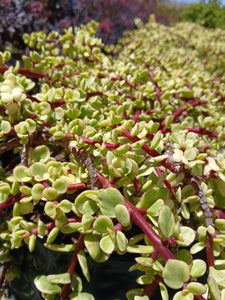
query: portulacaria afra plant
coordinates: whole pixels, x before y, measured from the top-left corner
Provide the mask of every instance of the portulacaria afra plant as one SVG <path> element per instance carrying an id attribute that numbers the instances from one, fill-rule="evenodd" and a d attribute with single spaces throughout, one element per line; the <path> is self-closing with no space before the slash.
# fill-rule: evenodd
<path id="1" fill-rule="evenodd" d="M 72 260 L 63 274 L 41 274 L 33 281 L 44 299 L 54 299 L 58 294 L 63 299 L 95 299 L 83 289 L 81 277 L 88 282 L 90 277 L 87 261 L 87 256 L 100 263 L 110 259 L 111 254 L 115 252 L 121 255 L 132 253 L 136 256 L 130 271 L 138 269 L 143 274 L 136 279 L 141 288 L 126 291 L 128 300 L 148 299 L 159 284 L 162 300 L 169 299 L 168 289 L 174 291 L 173 300 L 192 299 L 224 299 L 225 295 L 225 154 L 224 150 L 225 128 L 224 104 L 225 100 L 225 33 L 220 30 L 209 31 L 197 25 L 182 23 L 167 28 L 150 20 L 146 26 L 136 19 L 138 30 L 127 33 L 118 46 L 118 58 L 114 60 L 102 52 L 103 43 L 94 35 L 98 26 L 95 21 L 74 30 L 70 27 L 64 34 L 36 32 L 24 36 L 25 43 L 32 49 L 28 56 L 22 56 L 23 66 L 19 62 L 13 67 L 8 64 L 10 52 L 0 54 L 0 99 L 0 153 L 2 160 L 0 190 L 1 228 L 1 259 L 3 266 L 1 286 L 5 278 L 12 281 L 16 270 L 10 261 L 16 248 L 27 247 L 33 252 L 37 238 L 51 251 L 72 252 Z M 77 267 L 78 263 L 83 274 L 78 274 Z"/>

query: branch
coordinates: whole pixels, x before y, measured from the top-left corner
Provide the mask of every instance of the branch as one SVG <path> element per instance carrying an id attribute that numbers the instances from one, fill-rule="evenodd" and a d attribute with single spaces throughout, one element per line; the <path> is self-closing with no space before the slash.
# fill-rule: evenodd
<path id="1" fill-rule="evenodd" d="M 81 234 L 77 242 L 76 247 L 71 260 L 69 266 L 67 270 L 67 273 L 69 273 L 72 280 L 72 276 L 74 272 L 78 260 L 77 256 L 79 252 L 84 246 L 84 236 Z M 62 290 L 61 296 L 61 300 L 69 300 L 70 284 L 65 284 Z"/>
<path id="2" fill-rule="evenodd" d="M 1 289 L 5 280 L 5 276 L 8 269 L 10 265 L 10 262 L 4 262 L 3 269 L 1 273 L 0 282 L 0 289 Z"/>
<path id="3" fill-rule="evenodd" d="M 20 68 L 18 71 L 19 74 L 24 75 L 28 77 L 37 78 L 44 78 L 48 76 L 47 74 L 39 72 L 31 71 L 24 68 Z M 0 73 L 3 73 L 9 69 L 9 66 L 0 66 Z"/>

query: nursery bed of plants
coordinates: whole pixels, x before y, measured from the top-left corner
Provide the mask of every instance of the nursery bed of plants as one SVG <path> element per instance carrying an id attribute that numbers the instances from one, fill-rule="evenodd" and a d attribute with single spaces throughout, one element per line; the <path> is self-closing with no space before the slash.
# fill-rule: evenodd
<path id="1" fill-rule="evenodd" d="M 140 287 L 127 290 L 126 296 L 128 300 L 148 300 L 158 286 L 163 300 L 220 299 L 225 298 L 225 138 L 225 118 L 224 114 L 225 90 L 225 32 L 220 29 L 209 30 L 193 23 L 181 23 L 168 27 L 156 23 L 152 15 L 146 25 L 139 19 L 135 19 L 137 30 L 126 33 L 116 46 L 109 46 L 105 49 L 101 40 L 95 36 L 98 26 L 94 21 L 75 29 L 68 28 L 64 34 L 36 32 L 22 36 L 30 51 L 14 65 L 10 67 L 10 52 L 0 53 L 0 157 L 2 164 L 0 171 L 0 226 L 2 274 L 0 280 L 2 292 L 6 281 L 12 281 L 22 273 L 14 263 L 18 249 L 28 249 L 31 256 L 45 248 L 52 253 L 63 253 L 66 262 L 58 272 L 47 274 L 45 269 L 34 278 L 34 284 L 43 299 L 55 299 L 92 300 L 96 298 L 86 288 L 90 279 L 89 264 L 92 259 L 97 263 L 110 262 L 114 253 L 125 257 L 130 254 L 134 262 L 127 272 L 138 270 L 141 274 L 136 280 Z M 110 53 L 117 54 L 116 60 Z"/>

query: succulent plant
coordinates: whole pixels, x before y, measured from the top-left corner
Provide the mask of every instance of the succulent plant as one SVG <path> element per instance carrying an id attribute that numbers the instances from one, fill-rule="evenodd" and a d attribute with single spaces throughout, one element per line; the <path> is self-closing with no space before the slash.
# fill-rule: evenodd
<path id="1" fill-rule="evenodd" d="M 144 273 L 136 279 L 141 288 L 128 290 L 126 295 L 129 300 L 149 299 L 153 290 L 159 285 L 162 300 L 170 299 L 168 289 L 174 291 L 173 299 L 223 299 L 225 295 L 225 272 L 224 249 L 225 229 L 224 194 L 225 180 L 225 154 L 224 150 L 225 130 L 224 104 L 225 100 L 224 53 L 224 32 L 219 29 L 211 31 L 190 23 L 181 23 L 166 27 L 155 22 L 152 15 L 145 26 L 139 18 L 135 20 L 138 30 L 127 33 L 117 46 L 118 58 L 114 59 L 101 50 L 104 44 L 95 34 L 99 25 L 93 21 L 76 29 L 68 28 L 64 34 L 36 32 L 22 36 L 30 49 L 29 56 L 22 56 L 23 66 L 18 62 L 13 66 L 9 66 L 10 52 L 0 53 L 0 119 L 0 156 L 3 160 L 0 175 L 1 259 L 3 263 L 2 284 L 6 275 L 7 280 L 13 280 L 18 273 L 11 261 L 15 250 L 25 246 L 33 253 L 37 239 L 51 252 L 73 253 L 71 261 L 62 274 L 40 274 L 33 282 L 44 299 L 55 299 L 59 294 L 62 299 L 95 299 L 83 288 L 82 277 L 87 283 L 90 279 L 87 257 L 99 263 L 110 260 L 112 254 L 125 255 L 130 252 L 136 256 L 129 271 L 138 270 Z M 76 272 L 78 263 L 82 274 Z"/>

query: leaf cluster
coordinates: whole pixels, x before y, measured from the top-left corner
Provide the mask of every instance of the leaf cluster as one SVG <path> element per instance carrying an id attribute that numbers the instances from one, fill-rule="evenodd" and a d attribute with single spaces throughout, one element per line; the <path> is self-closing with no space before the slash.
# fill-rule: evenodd
<path id="1" fill-rule="evenodd" d="M 33 281 L 44 299 L 54 299 L 58 294 L 63 299 L 95 299 L 92 295 L 85 292 L 82 278 L 89 283 L 90 277 L 87 256 L 99 263 L 109 260 L 113 252 L 122 255 L 129 253 L 137 255 L 129 271 L 136 270 L 144 272 L 136 279 L 141 288 L 127 291 L 128 300 L 147 299 L 158 284 L 163 300 L 169 299 L 168 289 L 174 290 L 173 299 L 218 299 L 225 295 L 224 262 L 225 217 L 224 213 L 225 161 L 224 141 L 225 133 L 224 105 L 225 99 L 225 79 L 224 32 L 218 28 L 213 32 L 195 24 L 181 23 L 166 27 L 155 22 L 151 15 L 148 23 L 144 25 L 140 19 L 134 19 L 138 30 L 127 33 L 118 45 L 118 58 L 114 59 L 102 51 L 103 43 L 96 35 L 98 24 L 94 21 L 82 26 L 65 30 L 64 34 L 39 32 L 23 35 L 24 41 L 30 49 L 29 54 L 22 57 L 22 62 L 9 67 L 10 52 L 0 53 L 0 155 L 13 154 L 13 160 L 9 159 L 1 168 L 0 193 L 1 224 L 0 229 L 1 259 L 7 280 L 12 280 L 16 274 L 9 262 L 15 250 L 24 247 L 34 252 L 37 239 L 43 241 L 43 246 L 53 252 L 74 253 L 69 265 L 63 274 L 40 275 Z M 82 274 L 76 272 L 79 263 Z"/>

